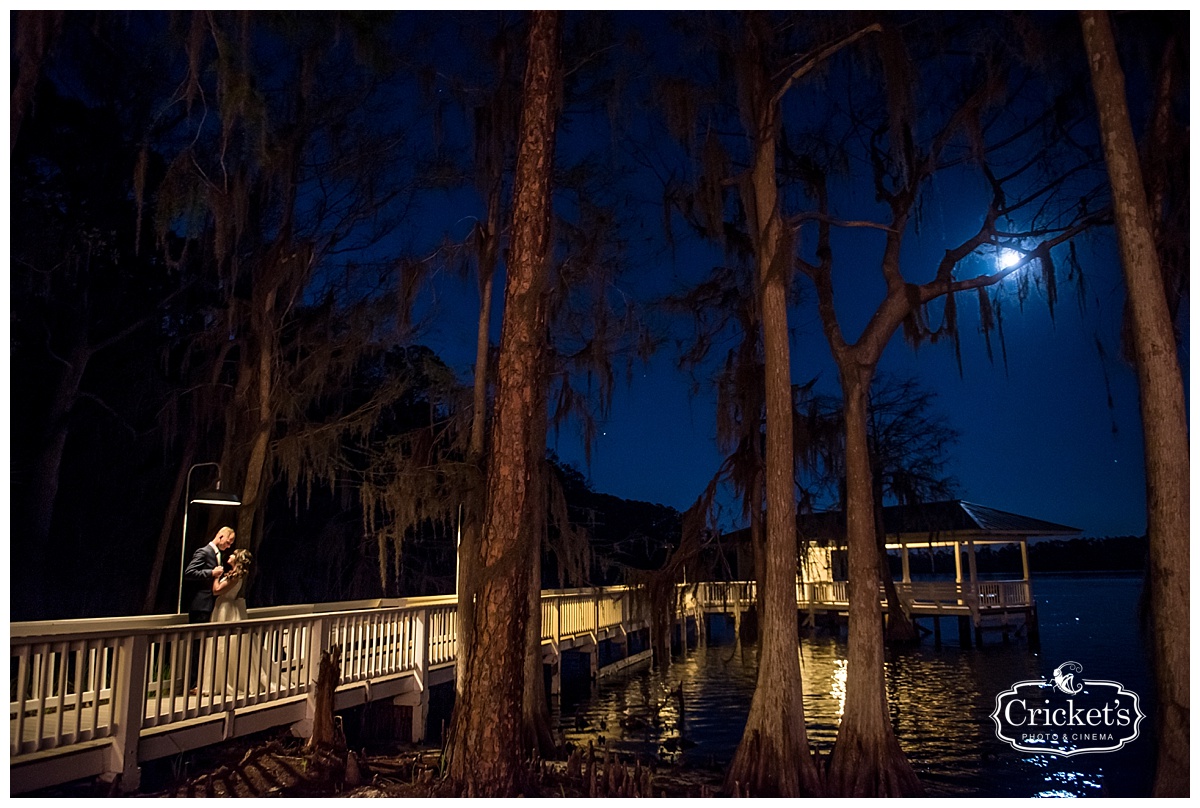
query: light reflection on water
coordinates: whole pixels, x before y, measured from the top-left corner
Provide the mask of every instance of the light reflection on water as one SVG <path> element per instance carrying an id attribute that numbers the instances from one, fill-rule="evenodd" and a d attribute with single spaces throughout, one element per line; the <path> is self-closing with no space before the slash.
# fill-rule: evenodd
<path id="1" fill-rule="evenodd" d="M 1002 646 L 993 634 L 983 648 L 959 649 L 951 620 L 944 649 L 936 650 L 931 645 L 889 654 L 886 669 L 890 711 L 900 742 L 929 793 L 948 796 L 1123 796 L 1149 793 L 1153 727 L 1145 721 L 1141 737 L 1117 753 L 1062 757 L 1017 752 L 996 738 L 990 716 L 997 694 L 1018 680 L 1043 677 L 1064 659 L 1080 659 L 1088 676 L 1118 679 L 1142 694 L 1142 710 L 1152 714 L 1152 696 L 1132 617 L 1141 581 L 1132 577 L 1041 580 L 1035 584 L 1041 606 L 1042 652 L 1032 651 L 1024 641 Z M 591 740 L 598 748 L 722 771 L 739 743 L 755 683 L 757 648 L 735 643 L 730 628 L 715 624 L 709 643 L 689 650 L 664 671 L 643 665 L 604 680 L 590 690 L 564 690 L 558 722 L 568 742 L 585 747 Z M 842 637 L 805 637 L 800 650 L 808 735 L 812 747 L 827 756 L 834 742 L 845 701 L 846 645 Z"/>

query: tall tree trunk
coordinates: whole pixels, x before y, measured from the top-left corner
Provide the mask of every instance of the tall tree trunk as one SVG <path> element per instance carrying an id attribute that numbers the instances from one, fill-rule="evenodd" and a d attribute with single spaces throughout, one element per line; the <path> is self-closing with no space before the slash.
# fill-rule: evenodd
<path id="1" fill-rule="evenodd" d="M 903 645 L 915 643 L 918 638 L 912 622 L 903 609 L 894 580 L 891 575 L 886 546 L 886 533 L 883 514 L 883 494 L 882 483 L 877 472 L 873 473 L 873 525 L 880 566 L 880 581 L 884 589 L 887 606 L 887 616 L 886 639 L 889 644 Z"/>
<path id="2" fill-rule="evenodd" d="M 489 195 L 487 228 L 479 236 L 480 307 L 473 392 L 473 409 L 468 458 L 474 467 L 482 469 L 486 438 L 486 424 L 490 322 L 494 279 L 498 256 L 500 205 L 500 185 L 497 178 Z M 475 581 L 477 576 L 482 510 L 485 492 L 481 472 L 477 485 L 467 492 L 462 515 L 461 544 L 458 550 L 457 633 L 460 647 L 472 644 L 474 630 Z M 465 675 L 465 654 L 459 654 L 456 660 L 456 697 L 461 696 Z"/>
<path id="3" fill-rule="evenodd" d="M 26 540 L 18 543 L 15 555 L 22 567 L 29 572 L 25 577 L 33 585 L 21 593 L 20 602 L 28 610 L 26 619 L 45 619 L 51 617 L 52 605 L 45 595 L 47 582 L 54 580 L 53 554 L 44 549 L 51 546 L 51 531 L 56 508 L 61 469 L 70 427 L 71 414 L 78 397 L 83 376 L 92 353 L 87 344 L 85 331 L 76 335 L 77 341 L 64 367 L 47 415 L 41 450 L 34 463 L 26 490 L 28 529 Z"/>
<path id="4" fill-rule="evenodd" d="M 17 59 L 17 79 L 11 93 L 10 155 L 15 148 L 24 118 L 32 108 L 38 81 L 42 73 L 45 60 L 60 31 L 65 13 L 61 11 L 35 11 L 25 10 L 13 12 L 15 36 L 13 52 Z"/>
<path id="5" fill-rule="evenodd" d="M 749 789 L 750 795 L 791 797 L 820 794 L 820 779 L 807 742 L 799 662 L 796 597 L 797 553 L 793 443 L 793 414 L 787 315 L 787 290 L 794 259 L 791 232 L 784 226 L 777 202 L 775 152 L 778 121 L 767 66 L 767 23 L 759 17 L 746 20 L 747 54 L 739 90 L 754 148 L 752 171 L 742 193 L 752 234 L 762 315 L 766 417 L 765 493 L 766 497 L 765 583 L 759 625 L 760 658 L 757 682 L 744 733 L 726 777 L 726 791 Z"/>
<path id="6" fill-rule="evenodd" d="M 514 198 L 511 260 L 508 264 L 492 444 L 488 468 L 488 491 L 476 598 L 474 642 L 468 647 L 464 686 L 454 713 L 449 748 L 449 779 L 466 796 L 510 796 L 521 792 L 524 785 L 521 736 L 525 650 L 525 629 L 529 615 L 527 549 L 522 523 L 536 494 L 531 487 L 530 433 L 535 421 L 543 347 L 546 332 L 544 303 L 550 235 L 550 193 L 561 68 L 559 64 L 560 12 L 532 12 L 531 17 Z"/>
<path id="7" fill-rule="evenodd" d="M 176 519 L 180 513 L 179 506 L 185 492 L 187 474 L 194 461 L 196 445 L 196 433 L 194 429 L 189 431 L 187 441 L 179 463 L 177 473 L 161 528 L 156 551 L 153 555 L 151 569 L 148 577 L 142 612 L 150 614 L 154 613 L 165 559 L 169 553 L 175 532 Z M 180 553 L 186 553 L 186 548 L 181 546 Z M 184 581 L 180 580 L 177 587 L 182 587 Z"/>
<path id="8" fill-rule="evenodd" d="M 61 466 L 69 430 L 70 415 L 78 398 L 83 377 L 92 354 L 88 346 L 85 332 L 81 329 L 76 335 L 76 342 L 60 378 L 47 417 L 43 448 L 35 466 L 30 485 L 33 537 L 40 542 L 48 541 L 57 498 Z"/>
<path id="9" fill-rule="evenodd" d="M 763 511 L 764 487 L 761 454 L 757 453 L 756 465 L 757 469 L 751 486 L 752 508 L 750 516 L 750 535 L 756 587 L 755 617 L 756 623 L 761 620 L 765 607 L 765 594 L 767 590 L 767 553 L 764 532 L 764 516 Z"/>
<path id="10" fill-rule="evenodd" d="M 529 615 L 525 635 L 525 661 L 524 672 L 525 682 L 522 705 L 522 732 L 525 754 L 531 758 L 545 758 L 554 755 L 555 743 L 551 726 L 544 679 L 542 651 L 542 550 L 546 525 L 546 501 L 544 495 L 531 497 L 534 506 L 528 522 L 530 529 L 530 576 L 528 589 Z M 537 485 L 535 492 L 545 492 L 546 463 L 543 450 L 540 472 L 533 477 Z"/>
<path id="11" fill-rule="evenodd" d="M 1104 150 L 1113 193 L 1113 207 L 1131 315 L 1144 438 L 1154 656 L 1158 703 L 1157 763 L 1154 786 L 1154 796 L 1188 796 L 1190 791 L 1189 686 L 1189 450 L 1184 393 L 1169 309 L 1153 237 L 1153 229 L 1126 102 L 1124 80 L 1107 12 L 1081 12 L 1083 33 L 1090 64 Z"/>
<path id="12" fill-rule="evenodd" d="M 529 501 L 530 508 L 525 521 L 529 534 L 527 541 L 530 576 L 528 585 L 529 613 L 525 636 L 525 682 L 522 705 L 522 732 L 525 752 L 529 758 L 545 758 L 553 755 L 555 748 L 544 682 L 542 655 L 542 551 L 547 542 L 548 508 L 548 471 L 546 455 L 548 377 L 546 372 L 549 337 L 548 333 L 538 358 L 538 382 L 530 433 L 529 453 L 531 494 Z M 545 312 L 539 312 L 539 319 L 545 319 Z"/>
<path id="13" fill-rule="evenodd" d="M 274 361 L 275 347 L 274 336 L 276 328 L 273 320 L 278 287 L 274 286 L 267 292 L 261 304 L 256 331 L 259 342 L 253 374 L 253 378 L 257 384 L 253 425 L 253 436 L 246 462 L 241 494 L 242 504 L 237 513 L 237 545 L 257 553 L 262 540 L 261 533 L 253 528 L 262 521 L 257 520 L 258 512 L 264 505 L 261 501 L 269 485 L 267 470 L 270 440 L 274 423 Z"/>
<path id="14" fill-rule="evenodd" d="M 889 718 L 884 677 L 883 639 L 879 596 L 880 556 L 877 546 L 867 424 L 869 387 L 875 366 L 850 360 L 839 360 L 845 414 L 846 506 L 849 577 L 849 641 L 845 707 L 826 780 L 831 794 L 842 796 L 911 796 L 923 793 L 919 782 L 899 746 Z"/>
<path id="15" fill-rule="evenodd" d="M 200 434 L 203 429 L 201 421 L 206 420 L 198 416 L 190 427 L 168 507 L 163 521 L 150 575 L 143 610 L 149 614 L 153 611 L 161 580 L 164 560 L 169 554 L 179 513 L 178 508 L 186 492 L 186 477 L 194 462 Z M 225 340 L 212 362 L 208 382 L 211 388 L 218 385 L 225 362 L 234 344 Z M 181 547 L 181 552 L 186 553 L 186 548 Z M 177 586 L 183 586 L 181 580 Z"/>
<path id="16" fill-rule="evenodd" d="M 473 399 L 472 423 L 469 450 L 473 457 L 482 457 L 485 445 L 488 378 L 489 339 L 494 277 L 498 258 L 499 242 L 498 230 L 500 211 L 499 183 L 489 199 L 487 231 L 479 235 L 480 245 L 479 275 L 480 289 L 480 308 L 478 324 Z"/>

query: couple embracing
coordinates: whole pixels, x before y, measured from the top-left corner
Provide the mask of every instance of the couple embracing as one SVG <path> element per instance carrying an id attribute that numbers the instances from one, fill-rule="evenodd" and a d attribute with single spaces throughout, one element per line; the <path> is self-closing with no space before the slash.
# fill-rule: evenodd
<path id="1" fill-rule="evenodd" d="M 213 540 L 196 551 L 184 572 L 184 579 L 194 587 L 195 591 L 189 606 L 189 623 L 234 622 L 247 619 L 245 599 L 239 596 L 250 561 L 249 550 L 230 551 L 236 536 L 235 531 L 231 527 L 225 526 L 218 530 Z"/>
<path id="2" fill-rule="evenodd" d="M 232 528 L 226 526 L 218 530 L 212 541 L 196 551 L 184 572 L 184 578 L 196 589 L 189 604 L 189 623 L 233 623 L 248 620 L 246 601 L 240 594 L 252 557 L 248 549 L 230 551 L 236 535 Z M 262 686 L 266 687 L 263 651 L 253 655 L 248 638 L 240 636 L 219 636 L 205 641 L 202 667 L 204 672 L 201 690 L 205 695 L 223 690 L 230 695 L 245 690 L 251 679 L 259 679 Z M 250 673 L 251 666 L 259 669 L 257 677 Z M 212 680 L 215 673 L 219 685 L 213 689 Z M 195 695 L 198 688 L 192 687 L 190 693 Z M 215 664 L 207 661 L 215 656 Z"/>

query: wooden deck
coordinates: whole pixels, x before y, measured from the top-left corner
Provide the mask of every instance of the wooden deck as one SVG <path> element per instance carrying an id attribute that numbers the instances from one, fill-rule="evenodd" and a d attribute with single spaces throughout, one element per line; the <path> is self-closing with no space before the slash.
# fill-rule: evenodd
<path id="1" fill-rule="evenodd" d="M 974 584 L 949 581 L 917 582 L 896 582 L 897 594 L 906 613 L 917 616 L 963 615 L 981 618 L 987 615 L 1008 612 L 1023 612 L 1033 607 L 1034 603 L 1028 580 L 980 582 Z M 756 603 L 756 590 L 753 582 L 707 582 L 699 584 L 698 600 L 707 612 L 728 611 L 736 605 L 743 610 Z M 846 582 L 797 583 L 797 608 L 802 611 L 846 611 L 849 605 Z M 880 592 L 881 604 L 886 606 L 886 599 L 881 586 Z"/>
<path id="2" fill-rule="evenodd" d="M 453 681 L 457 651 L 456 598 L 442 597 L 255 609 L 247 622 L 188 626 L 183 615 L 17 624 L 11 625 L 10 738 L 11 793 L 16 794 L 108 772 L 121 775 L 123 788 L 135 789 L 141 772 L 137 764 L 273 727 L 288 726 L 302 736 L 310 730 L 312 714 L 308 696 L 321 654 L 339 647 L 341 682 L 335 694 L 336 710 L 382 699 L 413 707 L 413 740 L 423 737 L 429 687 Z M 624 644 L 626 635 L 645 627 L 646 598 L 626 586 L 601 589 L 547 591 L 542 598 L 543 654 L 557 672 L 551 689 L 558 690 L 560 654 L 582 649 L 592 654 L 594 675 L 597 644 L 607 639 Z M 198 682 L 198 694 L 192 695 L 187 684 Z"/>
<path id="3" fill-rule="evenodd" d="M 423 737 L 431 687 L 453 680 L 457 650 L 456 598 L 443 597 L 252 609 L 248 621 L 230 624 L 187 625 L 182 615 L 11 624 L 10 731 L 11 793 L 16 794 L 106 773 L 119 775 L 125 790 L 137 789 L 141 763 L 281 725 L 306 736 L 313 717 L 309 697 L 321 654 L 339 647 L 341 682 L 335 694 L 336 710 L 384 699 L 413 708 L 412 739 Z M 554 672 L 551 692 L 559 692 L 562 652 L 586 651 L 598 676 L 598 643 L 608 640 L 625 645 L 627 636 L 646 627 L 649 605 L 642 593 L 629 587 L 544 591 L 541 614 L 544 658 Z M 1028 582 L 900 584 L 901 600 L 911 615 L 956 615 L 980 624 L 984 617 L 1034 608 Z M 756 597 L 753 582 L 696 583 L 680 588 L 677 617 L 752 607 Z M 846 611 L 845 582 L 797 584 L 797 609 L 812 614 Z M 187 682 L 214 693 L 190 695 Z"/>

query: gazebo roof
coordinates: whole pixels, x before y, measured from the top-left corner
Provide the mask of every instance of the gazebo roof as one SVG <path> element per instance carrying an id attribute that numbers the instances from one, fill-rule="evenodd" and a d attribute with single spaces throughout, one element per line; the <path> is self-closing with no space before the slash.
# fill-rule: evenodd
<path id="1" fill-rule="evenodd" d="M 949 500 L 937 502 L 884 507 L 884 530 L 888 536 L 910 536 L 926 540 L 935 539 L 1002 537 L 1010 541 L 1019 538 L 1079 534 L 1081 529 L 959 500 Z M 797 524 L 800 537 L 811 540 L 840 540 L 845 534 L 845 517 L 842 511 L 827 512 L 797 515 Z"/>

